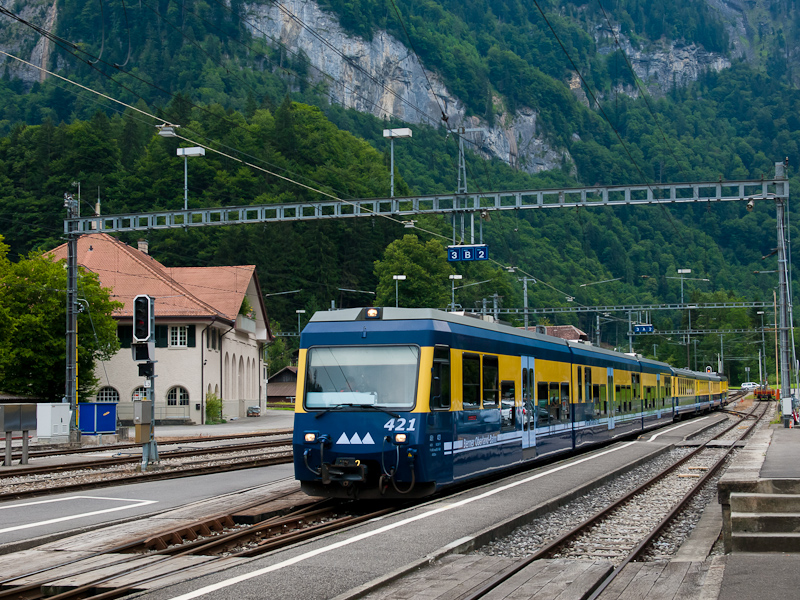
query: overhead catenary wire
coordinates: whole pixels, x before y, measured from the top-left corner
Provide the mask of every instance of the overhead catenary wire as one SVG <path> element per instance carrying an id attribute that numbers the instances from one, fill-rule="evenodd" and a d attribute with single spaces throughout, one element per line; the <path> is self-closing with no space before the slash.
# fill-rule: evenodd
<path id="1" fill-rule="evenodd" d="M 580 80 L 584 88 L 619 141 L 633 165 L 642 177 L 642 181 L 647 182 L 648 179 L 644 173 L 617 129 L 611 121 L 578 67 L 549 20 L 540 5 L 539 0 L 533 0 L 539 12 Z M 669 212 L 660 202 L 659 206 L 665 214 L 677 235 L 683 240 L 683 236 L 675 224 Z M 656 195 L 649 183 L 645 183 L 654 195 Z"/>
<path id="2" fill-rule="evenodd" d="M 660 133 L 665 146 L 669 151 L 675 161 L 678 167 L 684 175 L 685 181 L 689 178 L 680 161 L 675 154 L 673 148 L 669 143 L 658 119 L 649 101 L 649 94 L 645 91 L 640 84 L 639 79 L 627 55 L 624 51 L 622 47 L 616 32 L 604 7 L 601 0 L 597 0 L 616 45 L 622 54 L 628 68 L 633 76 L 633 80 L 643 99 L 649 112 L 653 118 L 654 122 Z"/>

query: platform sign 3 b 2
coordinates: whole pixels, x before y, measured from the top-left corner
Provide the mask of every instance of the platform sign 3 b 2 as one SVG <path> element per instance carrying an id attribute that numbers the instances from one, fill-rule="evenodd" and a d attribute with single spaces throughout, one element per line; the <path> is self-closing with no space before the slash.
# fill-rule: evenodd
<path id="1" fill-rule="evenodd" d="M 643 334 L 654 333 L 654 326 L 650 324 L 640 324 L 634 326 L 633 331 L 636 334 Z"/>
<path id="2" fill-rule="evenodd" d="M 482 244 L 480 245 L 470 245 L 448 246 L 447 250 L 449 262 L 474 261 L 487 260 L 489 259 L 488 245 Z"/>

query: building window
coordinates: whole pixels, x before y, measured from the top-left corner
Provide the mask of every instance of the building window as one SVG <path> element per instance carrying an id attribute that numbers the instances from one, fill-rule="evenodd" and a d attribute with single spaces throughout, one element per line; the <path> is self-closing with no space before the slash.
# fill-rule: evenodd
<path id="1" fill-rule="evenodd" d="M 118 391 L 112 387 L 103 387 L 98 391 L 97 398 L 97 402 L 118 403 L 120 399 Z"/>
<path id="2" fill-rule="evenodd" d="M 185 388 L 178 386 L 170 389 L 167 395 L 167 406 L 174 406 L 178 405 L 185 406 L 189 406 L 189 393 Z"/>
<path id="3" fill-rule="evenodd" d="M 187 326 L 170 326 L 169 347 L 180 347 L 184 348 L 187 347 Z"/>
<path id="4" fill-rule="evenodd" d="M 138 387 L 133 391 L 131 400 L 136 401 L 143 401 L 147 399 L 147 390 L 143 387 Z"/>

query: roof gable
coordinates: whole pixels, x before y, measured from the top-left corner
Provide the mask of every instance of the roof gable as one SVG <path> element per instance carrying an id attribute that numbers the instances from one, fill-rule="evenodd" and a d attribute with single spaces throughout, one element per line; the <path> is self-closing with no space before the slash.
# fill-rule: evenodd
<path id="1" fill-rule="evenodd" d="M 117 317 L 133 316 L 133 298 L 140 294 L 148 294 L 156 299 L 155 308 L 156 317 L 202 318 L 220 318 L 231 322 L 235 321 L 248 287 L 255 276 L 255 266 L 189 267 L 167 268 L 146 253 L 131 247 L 104 232 L 80 235 L 78 242 L 78 264 L 97 274 L 103 287 L 111 289 L 113 298 L 123 303 L 123 307 L 113 314 Z M 62 244 L 50 253 L 57 259 L 67 259 L 67 244 Z"/>

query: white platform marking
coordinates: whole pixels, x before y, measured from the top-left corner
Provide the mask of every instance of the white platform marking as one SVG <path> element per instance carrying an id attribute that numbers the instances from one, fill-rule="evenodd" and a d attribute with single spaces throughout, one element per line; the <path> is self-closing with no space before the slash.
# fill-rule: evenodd
<path id="1" fill-rule="evenodd" d="M 710 418 L 709 415 L 705 417 L 699 418 L 670 428 L 660 432 L 650 437 L 647 441 L 651 442 L 658 438 L 659 436 L 690 424 Z"/>
<path id="2" fill-rule="evenodd" d="M 42 521 L 0 529 L 0 533 L 2 533 L 41 526 L 101 514 L 136 508 L 159 502 L 154 500 L 142 500 L 85 496 L 75 496 L 64 498 L 38 501 L 20 504 L 16 504 L 7 506 L 0 506 L 0 510 L 4 510 L 49 503 L 61 502 L 79 500 L 100 500 L 132 503 L 124 506 L 94 511 Z"/>
<path id="3" fill-rule="evenodd" d="M 477 496 L 472 497 L 450 504 L 442 505 L 438 508 L 429 511 L 341 541 L 308 552 L 258 570 L 225 580 L 173 598 L 170 600 L 188 600 L 213 593 L 219 590 L 256 577 L 288 567 L 314 557 L 349 545 L 406 525 L 410 523 L 428 518 L 450 510 L 455 509 L 492 496 L 543 477 L 623 449 L 637 442 L 629 442 L 618 447 L 581 459 L 554 468 L 549 470 L 485 492 Z"/>

